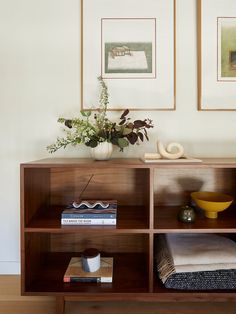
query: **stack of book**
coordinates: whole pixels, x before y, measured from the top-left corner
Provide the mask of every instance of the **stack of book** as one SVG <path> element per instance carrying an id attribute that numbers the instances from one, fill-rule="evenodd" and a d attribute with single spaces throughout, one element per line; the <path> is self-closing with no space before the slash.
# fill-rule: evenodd
<path id="1" fill-rule="evenodd" d="M 75 202 L 62 212 L 61 217 L 61 224 L 64 225 L 116 225 L 117 219 L 117 200 L 104 200 L 100 201 L 96 200 L 85 200 L 75 204 Z"/>
<path id="2" fill-rule="evenodd" d="M 97 271 L 93 272 L 85 272 L 82 267 L 81 257 L 72 257 L 66 271 L 64 275 L 63 280 L 65 283 L 81 282 L 109 283 L 113 282 L 112 281 L 113 269 L 113 258 L 111 257 L 101 257 L 100 265 L 101 265 L 99 269 Z"/>

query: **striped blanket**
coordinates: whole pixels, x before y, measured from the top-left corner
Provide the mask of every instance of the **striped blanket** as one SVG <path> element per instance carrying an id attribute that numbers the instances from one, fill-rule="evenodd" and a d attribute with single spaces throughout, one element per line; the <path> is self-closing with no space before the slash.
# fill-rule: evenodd
<path id="1" fill-rule="evenodd" d="M 223 289 L 236 289 L 236 243 L 233 241 L 225 237 L 211 234 L 168 234 L 158 236 L 155 246 L 157 270 L 160 278 L 167 288 L 194 290 Z"/>

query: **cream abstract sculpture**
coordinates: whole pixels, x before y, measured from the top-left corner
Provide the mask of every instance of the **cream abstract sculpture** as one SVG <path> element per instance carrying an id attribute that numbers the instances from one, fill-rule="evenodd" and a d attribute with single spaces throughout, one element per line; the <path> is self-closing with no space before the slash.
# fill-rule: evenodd
<path id="1" fill-rule="evenodd" d="M 184 157 L 184 149 L 182 145 L 178 143 L 174 142 L 167 145 L 167 147 L 165 147 L 163 143 L 160 141 L 158 141 L 157 144 L 157 153 L 145 153 L 144 155 L 144 159 L 149 160 L 167 159 L 170 160 L 176 160 Z"/>
<path id="2" fill-rule="evenodd" d="M 178 143 L 175 142 L 168 144 L 166 148 L 165 147 L 161 141 L 158 141 L 157 143 L 157 147 L 159 152 L 160 158 L 170 159 L 173 160 L 178 159 L 184 156 L 184 149 L 182 145 Z"/>

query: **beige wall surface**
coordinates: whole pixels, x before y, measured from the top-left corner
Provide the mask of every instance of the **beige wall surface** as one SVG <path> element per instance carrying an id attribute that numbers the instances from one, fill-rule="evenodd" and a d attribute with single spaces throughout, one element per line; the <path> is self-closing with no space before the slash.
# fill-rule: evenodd
<path id="1" fill-rule="evenodd" d="M 0 144 L 0 176 L 1 180 L 0 197 L 1 202 L 0 209 L 1 220 L 0 237 L 0 273 L 19 273 L 19 163 L 27 161 L 49 157 L 45 147 L 54 141 L 57 135 L 60 135 L 60 127 L 56 121 L 59 116 L 73 117 L 79 114 L 80 105 L 80 0 L 0 0 Z M 176 0 L 177 5 L 176 10 L 176 111 L 132 112 L 131 116 L 135 118 L 152 117 L 155 127 L 150 134 L 150 141 L 140 146 L 130 147 L 123 153 L 115 150 L 114 157 L 139 157 L 145 152 L 152 152 L 156 150 L 156 143 L 157 137 L 164 142 L 177 141 L 183 144 L 188 154 L 197 157 L 231 157 L 236 156 L 235 136 L 236 128 L 236 112 L 211 112 L 197 111 L 197 35 L 196 0 Z M 83 146 L 60 151 L 53 156 L 57 157 L 89 156 L 89 150 Z M 112 113 L 111 117 L 118 118 L 120 113 Z"/>

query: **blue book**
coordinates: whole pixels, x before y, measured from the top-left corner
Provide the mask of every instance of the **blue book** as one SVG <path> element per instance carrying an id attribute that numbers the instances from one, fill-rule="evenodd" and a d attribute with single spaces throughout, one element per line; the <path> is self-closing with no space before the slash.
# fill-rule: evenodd
<path id="1" fill-rule="evenodd" d="M 66 212 L 62 212 L 61 216 L 62 220 L 63 218 L 74 219 L 82 218 L 85 219 L 98 219 L 102 218 L 111 219 L 116 219 L 117 217 L 116 213 L 82 213 L 74 212 L 76 213 L 70 212 L 71 213 Z"/>

